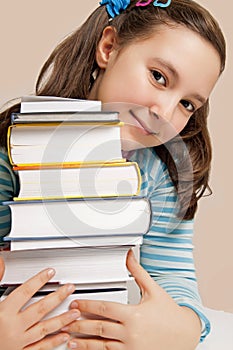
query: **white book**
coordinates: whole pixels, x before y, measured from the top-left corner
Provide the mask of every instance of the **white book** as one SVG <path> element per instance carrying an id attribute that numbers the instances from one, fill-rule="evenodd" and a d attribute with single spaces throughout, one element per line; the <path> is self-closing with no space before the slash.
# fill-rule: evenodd
<path id="1" fill-rule="evenodd" d="M 15 165 L 37 164 L 66 163 L 95 162 L 104 162 L 123 161 L 121 149 L 121 143 L 120 130 L 123 123 L 65 123 L 55 124 L 44 123 L 42 124 L 17 124 L 11 125 L 8 129 L 8 152 L 11 163 Z"/>
<path id="2" fill-rule="evenodd" d="M 84 111 L 72 112 L 51 112 L 47 113 L 43 112 L 31 113 L 12 113 L 11 118 L 11 124 L 28 123 L 46 123 L 79 122 L 119 122 L 119 112 L 95 111 L 88 111 Z"/>
<path id="3" fill-rule="evenodd" d="M 74 293 L 69 296 L 59 305 L 53 310 L 49 313 L 43 318 L 44 320 L 50 318 L 55 317 L 69 310 L 69 306 L 72 301 L 77 299 L 84 300 L 100 300 L 113 302 L 117 302 L 127 304 L 128 300 L 128 292 L 126 282 L 109 284 L 101 284 L 91 285 L 90 288 L 86 284 L 85 289 L 77 287 Z M 22 309 L 23 310 L 28 307 L 28 306 L 37 302 L 50 293 L 58 289 L 61 285 L 54 284 L 49 286 L 49 288 L 44 288 L 40 290 L 26 303 Z M 3 300 L 7 298 L 7 297 L 16 287 L 8 287 L 0 299 Z M 82 319 L 87 317 L 82 316 L 78 319 Z"/>
<path id="4" fill-rule="evenodd" d="M 104 247 L 78 248 L 44 249 L 42 250 L 8 251 L 2 251 L 0 254 L 4 259 L 6 268 L 1 284 L 4 285 L 15 285 L 23 283 L 37 273 L 45 268 L 52 267 L 56 270 L 56 275 L 49 281 L 61 284 L 69 283 L 80 284 L 126 281 L 130 279 L 126 264 L 126 257 L 131 246 L 106 246 Z"/>
<path id="5" fill-rule="evenodd" d="M 39 112 L 43 113 L 52 112 L 65 112 L 90 111 L 101 111 L 101 101 L 97 101 L 77 99 L 66 98 L 50 96 L 23 96 L 21 100 L 21 106 L 20 113 L 35 113 Z"/>
<path id="6" fill-rule="evenodd" d="M 108 245 L 106 246 L 127 245 L 141 245 L 143 240 L 143 235 L 134 235 L 124 235 L 116 236 L 118 235 L 110 236 L 94 237 L 64 238 L 47 239 L 21 240 L 10 240 L 10 247 L 11 251 L 26 250 L 44 249 L 59 248 L 69 248 L 101 246 Z"/>
<path id="7" fill-rule="evenodd" d="M 6 237 L 17 240 L 22 239 L 63 238 L 69 237 L 72 238 L 101 236 L 126 235 L 141 235 L 147 233 L 151 224 L 151 205 L 149 199 L 136 196 L 131 197 L 105 198 L 86 198 L 62 200 L 15 201 L 5 202 L 2 204 L 10 206 L 11 212 L 12 222 L 10 234 Z"/>

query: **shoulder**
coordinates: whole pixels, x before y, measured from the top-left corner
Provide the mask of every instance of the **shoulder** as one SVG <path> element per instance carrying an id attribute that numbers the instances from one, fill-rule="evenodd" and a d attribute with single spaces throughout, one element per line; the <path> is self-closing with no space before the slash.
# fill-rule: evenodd
<path id="1" fill-rule="evenodd" d="M 166 184 L 173 187 L 169 174 L 167 167 L 162 161 L 156 153 L 155 149 L 151 148 L 147 148 L 145 149 L 141 149 L 134 152 L 129 160 L 137 162 L 141 172 L 142 180 L 142 188 L 147 186 L 148 192 L 152 192 L 158 188 L 160 188 Z"/>
<path id="2" fill-rule="evenodd" d="M 10 164 L 8 156 L 6 150 L 2 148 L 0 148 L 0 195 L 1 199 L 5 200 L 6 197 L 10 197 L 15 195 L 18 189 L 18 180 L 17 175 L 12 168 L 11 164 Z"/>

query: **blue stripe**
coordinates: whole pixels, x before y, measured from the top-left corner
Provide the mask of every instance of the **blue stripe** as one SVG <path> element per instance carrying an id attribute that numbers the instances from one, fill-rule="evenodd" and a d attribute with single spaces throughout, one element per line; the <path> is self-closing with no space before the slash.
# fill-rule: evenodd
<path id="1" fill-rule="evenodd" d="M 170 237 L 172 236 L 166 237 L 160 237 L 154 236 L 147 234 L 145 235 L 149 240 L 168 243 L 175 243 L 186 244 L 188 243 L 192 244 L 192 240 L 190 238 L 186 238 Z M 184 249 L 186 249 L 185 247 Z"/>
<path id="2" fill-rule="evenodd" d="M 7 186 L 8 186 L 11 191 L 12 188 L 12 182 L 8 180 L 6 180 L 2 178 L 0 178 L 0 185 Z"/>
<path id="3" fill-rule="evenodd" d="M 161 194 L 157 195 L 155 198 L 154 196 L 152 202 L 153 204 L 153 200 L 157 202 L 160 201 L 161 203 L 166 202 L 174 203 L 177 202 L 177 198 L 176 196 L 166 195 L 162 195 Z"/>
<path id="4" fill-rule="evenodd" d="M 155 226 L 154 228 L 153 224 L 150 229 L 150 231 L 155 232 L 167 234 L 169 233 L 176 234 L 191 234 L 194 232 L 190 229 L 191 230 L 187 229 L 186 230 L 184 229 L 177 229 L 179 228 L 172 229 L 168 227 L 163 227 Z"/>
<path id="5" fill-rule="evenodd" d="M 164 267 L 160 267 L 156 265 L 154 266 L 146 264 L 145 265 L 142 261 L 141 264 L 146 270 L 147 270 L 166 272 L 173 272 L 171 273 L 178 272 L 176 273 L 185 272 L 189 272 L 187 273 L 193 272 L 194 274 L 195 270 L 190 268 L 191 269 L 182 269 L 184 268 L 179 269 Z"/>
<path id="6" fill-rule="evenodd" d="M 4 206 L 3 209 L 0 207 L 0 217 L 5 217 L 3 216 L 9 215 L 10 211 L 9 207 Z"/>
<path id="7" fill-rule="evenodd" d="M 0 223 L 0 231 L 3 229 L 9 228 L 11 225 L 11 221 L 6 221 L 8 222 Z"/>
<path id="8" fill-rule="evenodd" d="M 152 246 L 152 248 L 157 249 L 169 249 L 169 251 L 171 250 L 178 251 L 182 251 L 186 252 L 189 251 L 191 253 L 193 250 L 193 248 L 184 248 L 180 247 L 164 246 L 155 244 L 155 245 Z"/>
<path id="9" fill-rule="evenodd" d="M 166 255 L 155 254 L 142 252 L 141 257 L 144 258 L 156 260 L 161 261 L 179 262 L 184 263 L 193 263 L 193 259 L 185 257 L 172 256 Z"/>
<path id="10" fill-rule="evenodd" d="M 153 209 L 154 213 L 165 213 L 170 214 L 174 213 L 175 210 L 174 207 L 165 207 L 165 206 L 163 207 L 155 205 L 153 205 Z"/>
<path id="11" fill-rule="evenodd" d="M 6 162 L 9 163 L 9 159 L 7 154 L 6 154 L 1 151 L 0 152 L 0 159 L 1 159 Z"/>

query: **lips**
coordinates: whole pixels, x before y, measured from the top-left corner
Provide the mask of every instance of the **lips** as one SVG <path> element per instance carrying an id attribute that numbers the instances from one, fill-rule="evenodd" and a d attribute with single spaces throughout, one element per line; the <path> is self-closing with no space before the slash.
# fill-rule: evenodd
<path id="1" fill-rule="evenodd" d="M 151 129 L 147 127 L 145 123 L 144 124 L 143 120 L 139 119 L 135 113 L 131 108 L 129 111 L 129 112 L 136 122 L 136 125 L 134 126 L 138 127 L 144 131 L 146 135 L 157 135 L 160 133 L 158 132 L 152 131 Z"/>

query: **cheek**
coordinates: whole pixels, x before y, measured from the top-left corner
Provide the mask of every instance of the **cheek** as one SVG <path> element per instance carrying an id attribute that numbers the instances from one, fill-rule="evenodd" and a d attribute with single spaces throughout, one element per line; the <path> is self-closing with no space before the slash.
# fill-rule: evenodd
<path id="1" fill-rule="evenodd" d="M 174 127 L 177 132 L 177 134 L 179 133 L 184 129 L 188 122 L 190 118 L 186 117 L 187 118 L 184 118 L 178 121 L 176 125 L 174 125 Z"/>
<path id="2" fill-rule="evenodd" d="M 147 106 L 151 105 L 148 99 L 150 95 L 143 79 L 139 75 L 139 77 L 128 70 L 124 69 L 120 70 L 116 69 L 111 69 L 108 71 L 107 69 L 105 72 L 98 90 L 98 99 L 104 102 L 126 102 L 131 103 L 136 105 Z"/>

